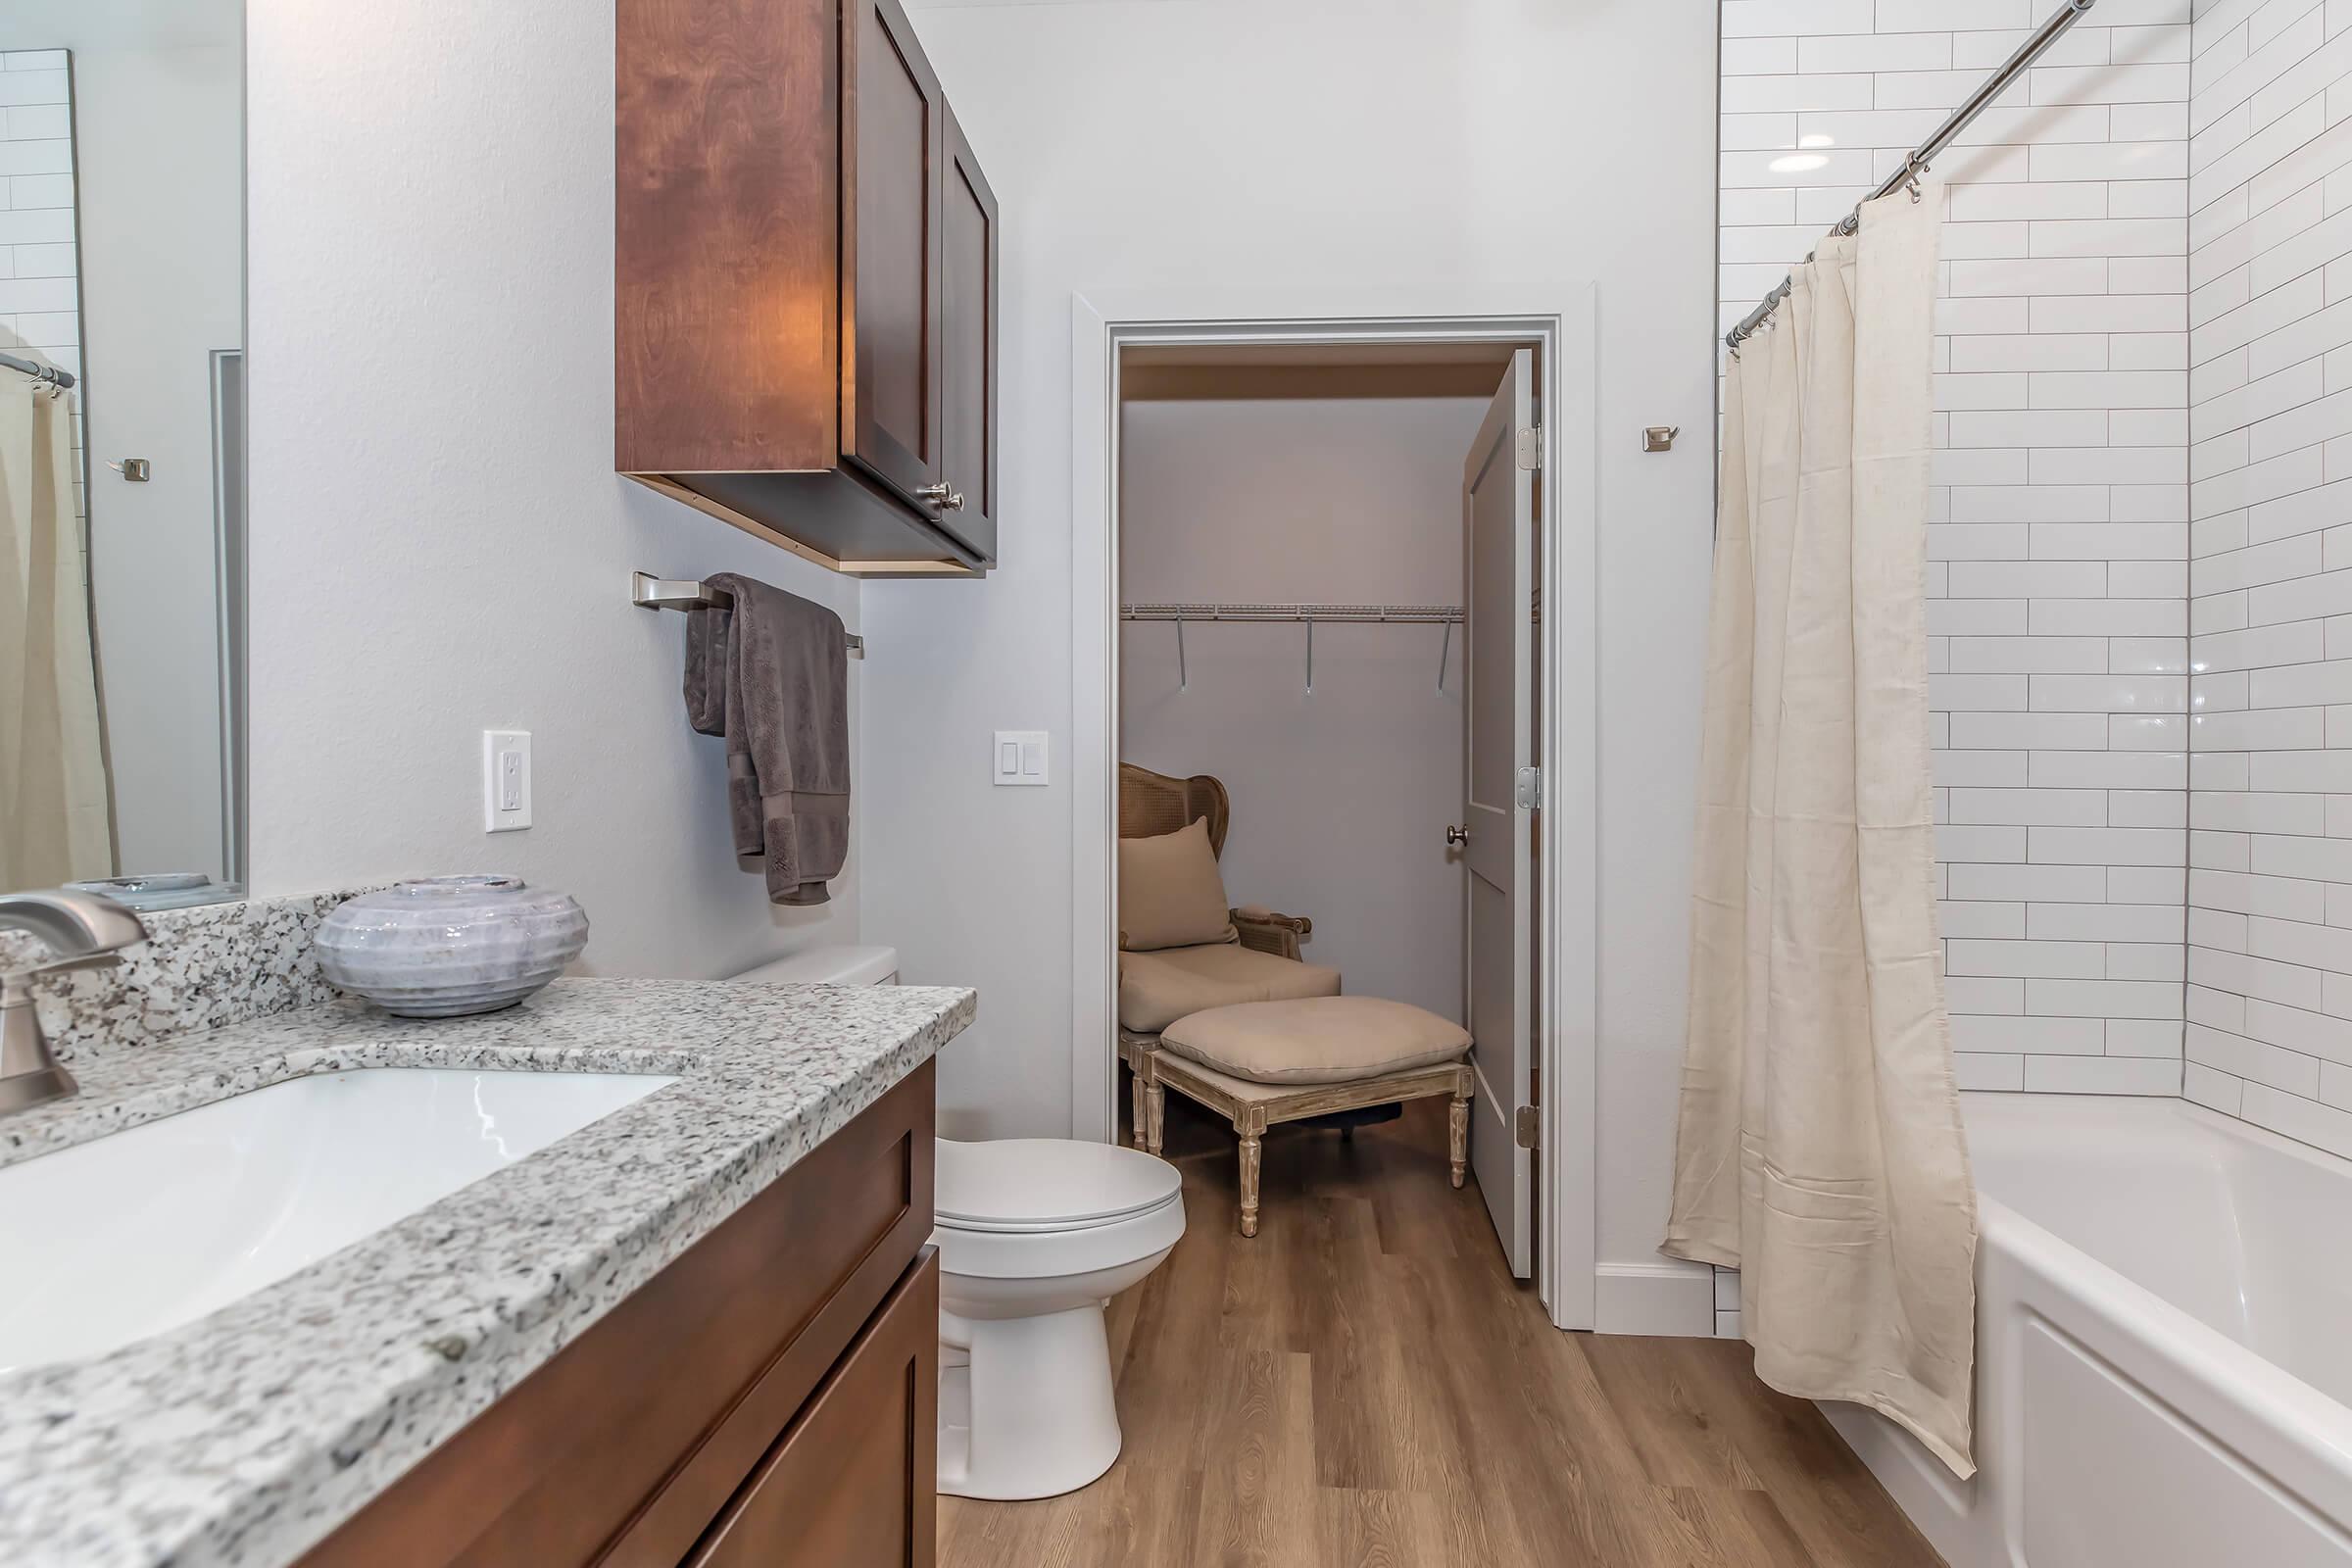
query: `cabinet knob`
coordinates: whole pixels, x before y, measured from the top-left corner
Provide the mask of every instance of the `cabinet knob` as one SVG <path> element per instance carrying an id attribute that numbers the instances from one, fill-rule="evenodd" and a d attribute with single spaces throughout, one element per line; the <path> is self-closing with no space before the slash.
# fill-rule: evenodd
<path id="1" fill-rule="evenodd" d="M 942 482 L 920 487 L 912 493 L 917 499 L 935 504 L 944 512 L 960 511 L 964 504 L 964 498 L 948 483 Z"/>

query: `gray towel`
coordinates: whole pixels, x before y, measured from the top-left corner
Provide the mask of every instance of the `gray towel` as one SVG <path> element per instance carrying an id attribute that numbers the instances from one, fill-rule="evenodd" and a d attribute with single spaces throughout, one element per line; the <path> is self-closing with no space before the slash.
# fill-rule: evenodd
<path id="1" fill-rule="evenodd" d="M 699 607 L 687 611 L 687 652 L 685 667 L 684 696 L 692 727 L 701 734 L 722 737 L 726 732 L 725 711 L 731 610 L 723 605 L 715 607 Z"/>
<path id="2" fill-rule="evenodd" d="M 695 729 L 726 736 L 731 825 L 738 855 L 764 857 L 768 897 L 778 905 L 801 906 L 828 903 L 826 880 L 840 873 L 848 848 L 850 773 L 846 628 L 832 611 L 759 581 L 734 574 L 716 574 L 707 581 L 732 598 L 732 611 L 699 610 L 689 612 L 685 700 Z"/>

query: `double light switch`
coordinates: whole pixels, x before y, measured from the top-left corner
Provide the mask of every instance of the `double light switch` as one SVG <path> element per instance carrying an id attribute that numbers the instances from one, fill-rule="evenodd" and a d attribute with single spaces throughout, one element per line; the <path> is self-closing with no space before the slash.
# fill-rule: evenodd
<path id="1" fill-rule="evenodd" d="M 997 786 L 1045 786 L 1049 781 L 1048 737 L 1045 731 L 997 731 L 994 736 L 993 778 Z"/>

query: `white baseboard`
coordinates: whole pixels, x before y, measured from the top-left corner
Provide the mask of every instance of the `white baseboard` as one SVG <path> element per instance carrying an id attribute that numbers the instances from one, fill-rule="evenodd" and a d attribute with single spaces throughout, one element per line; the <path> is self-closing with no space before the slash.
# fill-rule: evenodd
<path id="1" fill-rule="evenodd" d="M 1604 1334 L 1664 1337 L 1711 1338 L 1717 1334 L 1714 1271 L 1702 1265 L 1660 1260 L 1653 1262 L 1600 1262 L 1595 1270 L 1595 1331 Z"/>

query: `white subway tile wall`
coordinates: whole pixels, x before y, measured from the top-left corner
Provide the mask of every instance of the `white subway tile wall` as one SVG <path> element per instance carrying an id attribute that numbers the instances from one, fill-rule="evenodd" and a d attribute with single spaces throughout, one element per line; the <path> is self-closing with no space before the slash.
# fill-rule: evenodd
<path id="1" fill-rule="evenodd" d="M 36 355 L 79 376 L 81 371 L 74 170 L 69 55 L 63 50 L 0 51 L 0 348 L 29 347 Z M 77 391 L 74 396 L 74 467 L 77 515 L 86 515 Z"/>
<path id="2" fill-rule="evenodd" d="M 2245 396 L 2249 378 L 2192 388 L 2192 313 L 2201 311 L 2243 356 L 2279 321 L 2225 319 L 2253 302 L 2191 299 L 2192 0 L 2105 0 L 1938 162 L 1946 185 L 1928 578 L 1941 912 L 1958 1075 L 1964 1088 L 2178 1095 L 2182 1075 L 2191 705 L 2190 520 L 2228 493 L 2238 507 L 2283 505 L 2321 475 L 2323 451 L 2281 425 L 2245 462 L 2280 465 L 2192 496 L 2191 396 Z M 1721 312 L 1727 329 L 2028 36 L 2056 0 L 1723 0 Z M 2305 686 L 2313 712 L 2338 701 L 2352 733 L 2352 679 L 2341 698 Z M 2280 562 L 2243 567 L 2283 588 L 2300 566 Z"/>
<path id="3" fill-rule="evenodd" d="M 2340 1154 L 2352 1154 L 2352 0 L 2201 0 L 2195 18 L 2188 111 L 2190 718 L 2194 736 L 2189 808 L 2185 1096 Z"/>

